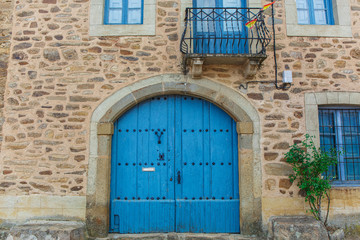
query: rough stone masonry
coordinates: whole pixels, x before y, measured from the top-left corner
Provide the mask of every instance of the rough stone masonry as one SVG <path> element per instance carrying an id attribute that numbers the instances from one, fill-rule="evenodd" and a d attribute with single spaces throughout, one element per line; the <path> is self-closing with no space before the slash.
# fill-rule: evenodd
<path id="1" fill-rule="evenodd" d="M 156 36 L 143 36 L 89 37 L 89 0 L 1 0 L 0 21 L 0 120 L 1 154 L 0 197 L 0 219 L 20 220 L 35 216 L 41 217 L 58 216 L 81 219 L 85 219 L 89 150 L 90 119 L 94 109 L 109 96 L 137 81 L 164 74 L 181 74 L 182 56 L 179 49 L 180 39 L 182 33 L 181 2 L 177 0 L 172 1 L 158 0 L 156 7 Z M 240 92 L 257 110 L 261 120 L 262 217 L 265 224 L 272 215 L 304 214 L 307 207 L 296 186 L 290 183 L 287 176 L 292 172 L 291 167 L 284 162 L 284 154 L 293 143 L 299 142 L 307 131 L 305 121 L 305 93 L 359 92 L 360 55 L 359 34 L 360 0 L 350 0 L 353 38 L 312 37 L 287 37 L 286 30 L 284 0 L 278 0 L 275 5 L 276 11 L 276 53 L 280 77 L 283 70 L 293 70 L 294 83 L 288 91 L 276 90 L 273 83 L 250 83 L 248 89 L 239 89 L 240 84 L 245 82 L 240 65 L 204 65 L 203 77 Z M 359 200 L 360 192 L 358 188 L 337 188 L 332 191 L 331 219 L 360 215 Z M 268 56 L 253 79 L 274 81 L 274 60 L 271 45 L 267 50 Z M 327 103 L 336 103 L 340 96 L 335 94 L 328 98 Z M 353 102 L 359 103 L 360 97 L 354 94 Z M 266 12 L 268 20 L 271 12 Z"/>

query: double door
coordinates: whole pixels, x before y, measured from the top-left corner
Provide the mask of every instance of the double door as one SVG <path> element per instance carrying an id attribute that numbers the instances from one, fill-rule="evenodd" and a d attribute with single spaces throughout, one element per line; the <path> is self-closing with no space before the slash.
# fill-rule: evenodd
<path id="1" fill-rule="evenodd" d="M 228 232 L 239 233 L 239 217 L 238 158 L 236 125 L 232 118 L 215 105 L 198 98 L 186 96 L 162 96 L 150 99 L 139 104 L 127 112 L 116 121 L 112 143 L 111 196 L 110 217 L 110 232 L 131 233 L 156 232 Z"/>

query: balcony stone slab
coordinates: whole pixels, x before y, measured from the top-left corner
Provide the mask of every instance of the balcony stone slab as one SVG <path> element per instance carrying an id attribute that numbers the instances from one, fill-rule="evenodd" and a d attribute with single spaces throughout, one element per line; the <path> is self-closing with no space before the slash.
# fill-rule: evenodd
<path id="1" fill-rule="evenodd" d="M 257 55 L 249 54 L 186 54 L 184 64 L 187 66 L 191 65 L 191 74 L 194 79 L 201 78 L 203 71 L 203 65 L 233 65 L 242 66 L 243 72 L 242 70 L 243 75 L 246 79 L 250 79 L 254 77 L 263 61 L 267 58 L 267 54 L 255 54 Z"/>

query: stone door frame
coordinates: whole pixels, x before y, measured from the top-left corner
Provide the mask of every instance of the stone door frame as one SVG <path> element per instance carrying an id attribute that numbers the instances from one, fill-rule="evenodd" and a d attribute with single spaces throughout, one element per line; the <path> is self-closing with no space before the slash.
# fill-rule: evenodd
<path id="1" fill-rule="evenodd" d="M 262 213 L 261 198 L 262 188 L 260 134 L 260 120 L 256 109 L 238 92 L 233 89 L 216 82 L 206 79 L 193 80 L 179 74 L 164 74 L 135 82 L 119 90 L 104 100 L 93 112 L 90 125 L 90 148 L 88 171 L 88 178 L 86 202 L 86 221 L 89 234 L 94 237 L 104 237 L 108 235 L 109 229 L 110 178 L 111 164 L 111 142 L 113 131 L 113 123 L 126 111 L 140 102 L 148 98 L 159 95 L 170 94 L 188 95 L 202 98 L 217 105 L 231 116 L 237 123 L 239 162 L 240 220 L 241 234 L 254 234 L 262 229 Z"/>

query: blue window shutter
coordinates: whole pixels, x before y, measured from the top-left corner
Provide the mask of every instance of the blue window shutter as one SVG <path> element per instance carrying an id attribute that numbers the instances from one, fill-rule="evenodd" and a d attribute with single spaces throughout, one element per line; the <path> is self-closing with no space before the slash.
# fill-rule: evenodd
<path id="1" fill-rule="evenodd" d="M 143 24 L 144 0 L 105 0 L 104 13 L 104 24 L 109 25 L 132 24 Z"/>
<path id="2" fill-rule="evenodd" d="M 334 25 L 332 0 L 297 0 L 296 3 L 297 7 L 298 23 L 306 25 L 310 24 L 317 25 Z"/>
<path id="3" fill-rule="evenodd" d="M 308 0 L 297 0 L 296 3 L 297 7 L 298 23 L 301 24 L 310 24 L 309 7 Z"/>
<path id="4" fill-rule="evenodd" d="M 126 14 L 127 24 L 142 24 L 143 20 L 143 0 L 128 0 L 127 3 L 127 10 Z"/>

